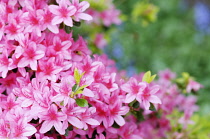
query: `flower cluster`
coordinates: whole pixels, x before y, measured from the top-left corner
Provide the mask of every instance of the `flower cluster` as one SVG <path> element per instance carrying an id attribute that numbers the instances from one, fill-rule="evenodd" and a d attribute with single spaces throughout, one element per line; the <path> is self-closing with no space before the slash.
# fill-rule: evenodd
<path id="1" fill-rule="evenodd" d="M 0 39 L 0 138 L 24 139 L 29 138 L 45 139 L 66 138 L 94 138 L 98 139 L 113 138 L 150 138 L 151 132 L 156 130 L 158 126 L 164 125 L 168 125 L 168 120 L 163 116 L 158 119 L 156 115 L 160 110 L 164 110 L 163 115 L 171 112 L 167 110 L 176 107 L 179 102 L 170 105 L 166 102 L 171 101 L 170 97 L 176 95 L 181 99 L 176 99 L 186 103 L 186 107 L 179 108 L 186 113 L 184 119 L 180 119 L 181 124 L 198 108 L 191 106 L 195 103 L 195 99 L 190 99 L 186 102 L 184 96 L 177 93 L 178 89 L 171 84 L 169 80 L 162 81 L 167 84 L 160 84 L 163 82 L 152 82 L 155 76 L 148 72 L 140 77 L 132 77 L 127 80 L 123 74 L 119 74 L 113 61 L 108 59 L 105 55 L 100 56 L 96 55 L 92 56 L 86 42 L 81 36 L 76 40 L 72 37 L 72 33 L 67 33 L 63 30 L 74 25 L 81 20 L 92 20 L 91 16 L 84 12 L 89 7 L 89 3 L 85 1 L 80 2 L 77 0 L 58 0 L 54 1 L 48 0 L 4 0 L 0 2 L 0 21 L 1 19 Z M 192 87 L 197 83 L 191 79 L 190 84 L 187 90 L 192 90 L 197 91 L 201 86 Z M 160 131 L 162 137 L 167 128 L 163 126 Z M 143 122 L 139 122 L 141 115 L 146 118 Z M 156 107 L 157 111 L 152 112 Z M 170 98 L 166 101 L 166 97 Z M 188 109 L 189 104 L 191 109 Z"/>
<path id="2" fill-rule="evenodd" d="M 101 138 L 110 132 L 110 136 L 118 136 L 117 130 L 113 130 L 114 123 L 122 127 L 125 123 L 124 116 L 129 112 L 129 108 L 125 102 L 125 94 L 128 92 L 123 92 L 120 87 L 124 81 L 116 80 L 116 69 L 109 60 L 102 56 L 96 56 L 92 59 L 90 56 L 91 52 L 88 48 L 85 41 L 82 37 L 75 41 L 72 37 L 72 33 L 68 34 L 61 28 L 71 27 L 77 22 L 81 20 L 90 20 L 92 17 L 84 12 L 89 6 L 88 2 L 75 0 L 70 1 L 66 0 L 57 0 L 55 4 L 45 0 L 37 1 L 32 1 L 22 0 L 16 1 L 10 0 L 1 2 L 1 36 L 0 63 L 1 67 L 0 72 L 0 88 L 1 93 L 0 110 L 1 114 L 0 119 L 0 138 L 25 138 L 29 137 L 44 138 L 54 138 L 61 137 L 72 138 L 89 136 L 90 138 L 94 135 L 97 138 Z M 141 90 L 147 90 L 146 87 Z M 144 102 L 143 98 L 139 99 Z"/>

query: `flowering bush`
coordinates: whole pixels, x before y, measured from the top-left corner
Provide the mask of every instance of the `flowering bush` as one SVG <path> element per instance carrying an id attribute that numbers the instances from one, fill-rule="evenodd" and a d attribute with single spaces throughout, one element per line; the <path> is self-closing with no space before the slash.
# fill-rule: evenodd
<path id="1" fill-rule="evenodd" d="M 125 138 L 125 139 L 166 137 L 176 125 L 171 124 L 169 115 L 176 110 L 185 113 L 178 121 L 182 126 L 183 130 L 190 122 L 190 118 L 194 111 L 198 109 L 195 103 L 197 98 L 187 95 L 191 92 L 198 91 L 201 85 L 185 74 L 176 80 L 174 74 L 168 70 L 160 72 L 158 81 L 153 81 L 156 75 L 151 75 L 150 71 L 128 79 L 123 72 L 119 72 L 116 67 L 114 61 L 110 60 L 104 55 L 92 55 L 85 40 L 80 36 L 76 41 L 72 36 L 71 30 L 73 26 L 78 24 L 81 20 L 92 20 L 92 16 L 84 11 L 89 7 L 89 3 L 85 1 L 79 2 L 79 0 L 34 0 L 30 1 L 24 0 L 3 0 L 0 4 L 1 19 L 0 40 L 0 77 L 0 138 L 22 139 L 31 138 L 43 139 L 64 138 Z M 173 136 L 183 136 L 182 132 L 173 132 Z M 108 18 L 104 24 L 107 25 L 111 22 Z M 181 93 L 186 88 L 186 95 Z M 182 102 L 182 106 L 178 105 Z"/>

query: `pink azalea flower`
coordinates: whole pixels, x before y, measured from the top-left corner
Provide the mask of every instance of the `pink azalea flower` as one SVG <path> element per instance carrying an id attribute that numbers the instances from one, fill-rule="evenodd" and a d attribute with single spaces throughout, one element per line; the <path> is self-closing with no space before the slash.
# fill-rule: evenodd
<path id="1" fill-rule="evenodd" d="M 6 90 L 7 94 L 10 94 L 12 91 L 14 87 L 15 89 L 16 85 L 16 78 L 18 77 L 17 74 L 13 73 L 11 73 L 4 78 L 0 78 L 0 89 L 1 93 Z"/>
<path id="2" fill-rule="evenodd" d="M 42 79 L 47 79 L 55 81 L 56 79 L 56 74 L 58 74 L 62 69 L 62 67 L 60 67 L 56 66 L 54 62 L 55 62 L 55 58 L 53 57 L 51 58 L 46 61 L 47 60 L 40 60 L 39 62 L 39 66 L 40 70 L 37 72 L 37 76 L 41 78 Z"/>
<path id="3" fill-rule="evenodd" d="M 68 26 L 72 27 L 73 26 L 73 22 L 71 16 L 73 16 L 75 14 L 76 10 L 77 9 L 73 6 L 68 4 L 70 3 L 66 1 L 68 0 L 60 0 L 59 2 L 59 6 L 54 5 L 50 5 L 49 8 L 50 12 L 52 12 L 55 16 L 52 21 L 53 25 L 59 24 L 63 22 Z"/>
<path id="4" fill-rule="evenodd" d="M 80 114 L 79 116 L 78 114 L 78 117 L 81 121 L 83 124 L 84 131 L 85 130 L 89 129 L 88 128 L 87 124 L 92 125 L 100 125 L 100 123 L 96 120 L 92 118 L 93 113 L 97 112 L 95 111 L 97 110 L 93 107 L 89 107 L 91 108 L 86 108 L 85 112 Z"/>
<path id="5" fill-rule="evenodd" d="M 32 135 L 37 132 L 36 128 L 33 126 L 27 123 L 26 118 L 23 118 L 23 117 L 18 121 L 14 121 L 9 125 L 11 125 L 10 129 L 11 128 L 10 138 L 17 139 L 28 139 L 26 138 Z"/>
<path id="6" fill-rule="evenodd" d="M 37 70 L 37 60 L 42 59 L 40 58 L 44 57 L 45 53 L 44 51 L 38 49 L 36 44 L 34 43 L 36 42 L 29 42 L 28 47 L 24 49 L 23 57 L 21 59 L 18 64 L 18 67 L 27 67 L 25 66 L 30 65 L 31 69 L 33 70 Z"/>
<path id="7" fill-rule="evenodd" d="M 106 39 L 105 39 L 103 34 L 97 34 L 94 41 L 95 45 L 99 48 L 102 49 L 107 45 L 107 43 Z"/>
<path id="8" fill-rule="evenodd" d="M 59 30 L 57 25 L 53 25 L 52 19 L 53 21 L 54 16 L 49 10 L 47 6 L 46 6 L 45 10 L 41 12 L 41 16 L 43 16 L 42 25 L 42 30 L 45 30 L 47 28 L 51 31 L 56 34 L 59 33 Z"/>
<path id="9" fill-rule="evenodd" d="M 16 96 L 15 98 L 14 94 L 10 93 L 12 94 L 9 94 L 6 101 L 4 101 L 0 102 L 0 107 L 4 109 L 4 113 L 6 111 L 10 111 L 10 110 L 15 108 L 19 105 L 18 104 L 16 101 Z"/>
<path id="10" fill-rule="evenodd" d="M 0 54 L 0 65 L 1 69 L 0 67 L 0 72 L 3 78 L 5 78 L 7 75 L 8 71 L 13 69 L 16 67 L 13 65 L 13 61 L 10 57 L 9 59 L 8 56 L 7 50 L 5 50 L 1 53 L 3 54 Z"/>
<path id="11" fill-rule="evenodd" d="M 104 127 L 107 128 L 109 127 L 109 117 L 108 119 L 109 112 L 109 108 L 107 104 L 100 102 L 102 103 L 98 103 L 94 106 L 96 107 L 96 112 L 94 118 L 96 118 L 96 120 L 100 123 L 104 122 L 103 123 Z"/>
<path id="12" fill-rule="evenodd" d="M 138 135 L 138 131 L 139 133 L 138 128 L 136 124 L 137 123 L 132 122 L 128 122 L 123 126 L 119 128 L 121 129 L 117 131 L 120 133 L 118 133 L 122 138 L 123 139 L 142 139 L 142 137 Z"/>
<path id="13" fill-rule="evenodd" d="M 40 114 L 40 119 L 43 120 L 44 120 L 40 129 L 40 133 L 45 133 L 50 130 L 53 126 L 55 127 L 56 131 L 58 131 L 59 134 L 64 135 L 65 133 L 65 129 L 62 128 L 63 125 L 61 121 L 62 121 L 66 120 L 67 116 L 61 112 L 58 112 L 57 106 L 54 104 L 52 104 L 48 110 Z"/>
<path id="14" fill-rule="evenodd" d="M 12 40 L 18 40 L 19 38 L 23 38 L 23 30 L 24 30 L 23 26 L 18 25 L 14 19 L 13 21 L 6 26 L 5 26 L 4 30 L 5 28 L 5 32 L 7 35 L 6 34 L 7 39 Z"/>
<path id="15" fill-rule="evenodd" d="M 203 87 L 202 85 L 195 81 L 191 79 L 190 79 L 186 89 L 186 90 L 189 94 L 191 91 L 195 91 L 195 92 L 199 90 L 199 89 Z"/>
<path id="16" fill-rule="evenodd" d="M 71 56 L 68 50 L 72 44 L 71 41 L 61 41 L 59 37 L 57 36 L 56 35 L 53 39 L 53 45 L 49 46 L 48 51 L 52 56 L 55 55 L 55 56 L 59 55 L 64 57 L 64 59 L 66 59 L 70 60 L 71 58 Z"/>
<path id="17" fill-rule="evenodd" d="M 130 78 L 128 82 L 122 85 L 121 88 L 123 91 L 128 92 L 128 94 L 127 94 L 125 99 L 125 103 L 129 103 L 136 99 L 138 94 L 142 92 L 146 87 L 147 86 L 146 83 L 142 82 L 140 82 L 138 83 L 136 79 L 132 77 L 133 78 Z"/>
<path id="18" fill-rule="evenodd" d="M 25 32 L 34 32 L 38 35 L 37 36 L 41 37 L 42 23 L 41 24 L 42 20 L 43 17 L 41 16 L 42 10 L 40 9 L 41 10 L 36 10 L 35 12 L 33 11 L 27 12 L 22 15 L 25 17 L 25 21 L 27 24 L 26 29 L 25 27 Z"/>
<path id="19" fill-rule="evenodd" d="M 92 18 L 89 14 L 83 13 L 90 5 L 87 1 L 83 1 L 80 3 L 79 4 L 79 0 L 72 0 L 72 4 L 76 7 L 76 13 L 74 14 L 75 20 L 76 21 L 80 21 L 80 19 L 86 20 L 90 21 L 88 20 L 92 20 Z"/>
<path id="20" fill-rule="evenodd" d="M 72 57 L 73 61 L 80 61 L 88 55 L 92 54 L 91 53 L 91 51 L 89 50 L 85 41 L 80 35 L 79 38 L 76 42 L 72 44 L 71 49 L 72 53 Z"/>
<path id="21" fill-rule="evenodd" d="M 118 9 L 117 11 L 113 5 L 111 8 L 105 11 L 104 11 L 101 13 L 101 17 L 105 26 L 109 26 L 114 23 L 115 24 L 119 25 L 121 22 L 120 18 L 119 20 L 120 11 Z"/>
<path id="22" fill-rule="evenodd" d="M 126 106 L 122 106 L 122 103 L 119 101 L 118 100 L 115 104 L 111 105 L 109 105 L 110 114 L 109 115 L 109 126 L 112 126 L 114 122 L 115 121 L 119 126 L 123 126 L 125 123 L 125 121 L 123 117 L 122 116 L 122 115 L 126 115 L 129 111 L 129 108 Z"/>
<path id="23" fill-rule="evenodd" d="M 9 137 L 10 131 L 9 127 L 8 126 L 8 121 L 5 121 L 5 119 L 0 119 L 0 138 L 5 139 Z"/>
<path id="24" fill-rule="evenodd" d="M 69 77 L 65 77 L 61 78 L 61 83 L 57 86 L 59 86 L 59 90 L 55 91 L 59 93 L 53 97 L 52 100 L 52 101 L 57 102 L 62 102 L 63 100 L 64 104 L 65 107 L 71 98 L 70 97 L 71 91 L 72 93 L 72 88 L 75 83 L 74 77 L 72 76 L 67 76 Z"/>
<path id="25" fill-rule="evenodd" d="M 66 122 L 68 122 L 77 128 L 81 129 L 83 128 L 83 124 L 81 120 L 78 120 L 80 119 L 76 116 L 78 115 L 85 111 L 84 109 L 80 107 L 76 107 L 75 105 L 75 101 L 76 100 L 72 99 L 71 100 L 70 99 L 67 107 L 63 107 L 62 110 L 67 116 L 67 118 Z"/>
<path id="26" fill-rule="evenodd" d="M 145 89 L 144 87 L 144 90 L 141 92 L 137 94 L 136 100 L 140 103 L 142 103 L 145 109 L 148 110 L 149 110 L 150 104 L 150 102 L 156 104 L 161 104 L 161 100 L 155 95 L 154 94 L 158 92 L 160 87 L 157 85 L 151 86 L 150 87 L 148 83 Z"/>

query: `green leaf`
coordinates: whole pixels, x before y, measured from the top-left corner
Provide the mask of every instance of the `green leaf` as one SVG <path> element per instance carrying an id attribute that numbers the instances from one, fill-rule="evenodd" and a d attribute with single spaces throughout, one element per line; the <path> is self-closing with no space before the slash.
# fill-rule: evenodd
<path id="1" fill-rule="evenodd" d="M 64 106 L 64 101 L 61 101 L 60 104 L 62 106 Z"/>
<path id="2" fill-rule="evenodd" d="M 156 109 L 153 103 L 150 103 L 150 106 L 149 110 L 154 111 L 156 111 Z"/>
<path id="3" fill-rule="evenodd" d="M 65 28 L 64 29 L 67 34 L 70 34 L 71 32 L 71 27 L 65 25 Z"/>
<path id="4" fill-rule="evenodd" d="M 133 104 L 133 108 L 139 108 L 139 104 L 140 105 L 138 101 L 137 101 Z"/>
<path id="5" fill-rule="evenodd" d="M 76 84 L 72 87 L 72 91 L 75 92 L 78 90 L 79 86 Z"/>
<path id="6" fill-rule="evenodd" d="M 77 85 L 79 85 L 81 77 L 81 76 L 77 68 L 74 70 L 74 78 L 76 82 Z"/>
<path id="7" fill-rule="evenodd" d="M 144 75 L 142 79 L 142 81 L 149 83 L 153 81 L 156 76 L 156 74 L 152 76 L 151 75 L 151 71 L 147 71 Z"/>
<path id="8" fill-rule="evenodd" d="M 88 101 L 86 99 L 82 99 L 78 98 L 76 100 L 76 104 L 81 107 L 85 107 L 88 106 Z"/>
<path id="9" fill-rule="evenodd" d="M 78 22 L 73 20 L 73 25 L 79 27 L 80 27 L 81 23 L 82 22 Z"/>
<path id="10" fill-rule="evenodd" d="M 114 122 L 112 126 L 113 127 L 118 129 L 119 128 L 121 127 L 115 122 Z"/>
<path id="11" fill-rule="evenodd" d="M 79 72 L 77 68 L 75 68 L 74 73 L 74 78 L 76 82 L 77 85 L 81 84 L 80 83 L 80 81 L 82 77 L 85 73 L 84 71 L 81 75 Z"/>

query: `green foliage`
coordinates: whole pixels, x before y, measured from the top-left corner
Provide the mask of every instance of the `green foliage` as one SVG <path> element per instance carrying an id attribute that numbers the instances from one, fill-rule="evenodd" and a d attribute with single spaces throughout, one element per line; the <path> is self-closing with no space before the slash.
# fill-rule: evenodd
<path id="1" fill-rule="evenodd" d="M 79 98 L 75 99 L 76 100 L 76 104 L 81 107 L 85 107 L 88 106 L 88 101 L 86 99 L 82 99 Z"/>
<path id="2" fill-rule="evenodd" d="M 112 51 L 114 49 L 114 45 L 116 41 L 121 45 L 124 52 L 124 56 L 119 59 L 115 59 L 119 64 L 121 61 L 121 68 L 126 69 L 130 65 L 130 61 L 132 61 L 132 66 L 136 67 L 138 72 L 142 72 L 150 70 L 157 73 L 161 70 L 168 68 L 175 72 L 179 74 L 186 70 L 189 74 L 196 78 L 197 81 L 204 85 L 205 89 L 202 90 L 203 93 L 200 93 L 198 103 L 202 106 L 209 102 L 210 93 L 206 93 L 210 88 L 210 78 L 208 77 L 210 69 L 209 59 L 210 45 L 209 36 L 203 34 L 196 30 L 194 22 L 194 12 L 192 8 L 183 8 L 184 6 L 181 0 L 177 0 L 161 1 L 162 0 L 154 1 L 151 0 L 148 2 L 160 8 L 159 9 L 156 22 L 148 24 L 148 27 L 143 27 L 140 22 L 134 22 L 132 19 L 132 15 L 135 6 L 137 2 L 136 0 L 131 0 L 127 1 L 115 0 L 118 7 L 122 12 L 126 16 L 131 18 L 122 24 L 118 30 L 112 33 L 112 38 L 116 38 L 115 39 L 107 50 Z M 137 20 L 143 20 L 140 15 Z M 144 2 L 146 0 L 142 0 L 138 3 Z M 114 56 L 110 57 L 114 58 Z"/>
<path id="3" fill-rule="evenodd" d="M 153 81 L 156 76 L 156 74 L 151 76 L 151 71 L 147 71 L 144 75 L 142 79 L 142 81 L 149 83 Z"/>

